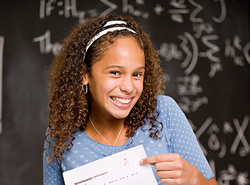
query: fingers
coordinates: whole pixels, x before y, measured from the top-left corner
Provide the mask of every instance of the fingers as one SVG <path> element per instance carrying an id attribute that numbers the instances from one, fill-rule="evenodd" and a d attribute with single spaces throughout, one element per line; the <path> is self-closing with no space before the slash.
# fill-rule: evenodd
<path id="1" fill-rule="evenodd" d="M 178 177 L 178 173 L 177 175 L 175 171 L 167 171 L 163 170 L 165 171 L 157 171 L 156 174 L 158 177 L 162 179 L 162 178 L 166 179 L 164 178 L 174 178 Z"/>
<path id="2" fill-rule="evenodd" d="M 172 185 L 176 185 L 183 184 L 183 180 L 182 176 L 181 171 L 157 171 L 156 174 L 161 180 L 162 183 L 165 184 Z"/>
<path id="3" fill-rule="evenodd" d="M 155 166 L 156 171 L 156 175 L 160 178 L 162 183 L 172 185 L 185 184 L 196 178 L 193 178 L 195 173 L 194 166 L 192 165 L 182 157 L 178 154 L 174 153 L 169 153 L 171 154 L 162 154 L 149 157 L 145 158 L 140 161 L 140 164 L 150 164 Z"/>
<path id="4" fill-rule="evenodd" d="M 140 162 L 141 165 L 146 164 L 153 164 L 163 162 L 173 162 L 182 156 L 178 155 L 180 154 L 171 153 L 169 154 L 162 154 L 149 157 L 142 159 Z"/>
<path id="5" fill-rule="evenodd" d="M 159 171 L 163 170 L 166 171 L 171 171 L 175 169 L 178 169 L 178 164 L 177 164 L 173 162 L 161 162 L 159 163 L 155 163 L 154 165 L 156 170 Z"/>

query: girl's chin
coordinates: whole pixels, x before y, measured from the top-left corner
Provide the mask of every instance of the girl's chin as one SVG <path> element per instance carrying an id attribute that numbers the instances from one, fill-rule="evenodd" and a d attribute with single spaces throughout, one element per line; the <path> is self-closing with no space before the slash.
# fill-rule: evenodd
<path id="1" fill-rule="evenodd" d="M 123 120 L 127 119 L 126 118 L 129 114 L 130 113 L 117 114 L 113 113 L 112 116 L 116 119 Z"/>

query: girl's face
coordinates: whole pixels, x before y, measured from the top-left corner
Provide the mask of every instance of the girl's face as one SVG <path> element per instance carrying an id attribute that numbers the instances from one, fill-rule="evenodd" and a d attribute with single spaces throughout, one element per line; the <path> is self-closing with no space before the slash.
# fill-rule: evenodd
<path id="1" fill-rule="evenodd" d="M 103 58 L 99 61 L 94 63 L 92 67 L 91 75 L 87 75 L 85 78 L 84 83 L 89 85 L 90 97 L 90 112 L 92 116 L 102 116 L 103 119 L 108 118 L 125 119 L 141 95 L 143 88 L 143 82 L 145 70 L 145 60 L 143 51 L 136 40 L 132 37 L 118 38 L 105 52 Z"/>

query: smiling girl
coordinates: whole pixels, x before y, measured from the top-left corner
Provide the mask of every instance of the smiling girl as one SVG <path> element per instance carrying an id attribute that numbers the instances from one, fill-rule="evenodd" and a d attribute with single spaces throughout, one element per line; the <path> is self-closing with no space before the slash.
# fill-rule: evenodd
<path id="1" fill-rule="evenodd" d="M 157 53 L 153 48 L 150 40 L 139 24 L 132 17 L 121 17 L 113 15 L 93 18 L 75 28 L 65 40 L 62 49 L 52 64 L 50 80 L 50 105 L 49 125 L 46 136 L 44 158 L 44 185 L 53 184 L 51 185 L 64 184 L 62 173 L 99 159 L 138 145 L 143 145 L 148 157 L 141 160 L 141 165 L 152 164 L 152 168 L 159 184 L 178 185 L 200 184 L 207 185 L 211 184 L 217 185 L 214 176 L 190 126 L 185 116 L 173 99 L 167 96 L 161 95 L 164 89 L 164 80 Z"/>

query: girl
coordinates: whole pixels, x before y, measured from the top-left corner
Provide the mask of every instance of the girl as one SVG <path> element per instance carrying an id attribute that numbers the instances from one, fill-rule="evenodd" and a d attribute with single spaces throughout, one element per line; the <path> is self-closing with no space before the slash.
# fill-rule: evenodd
<path id="1" fill-rule="evenodd" d="M 152 164 L 153 171 L 159 184 L 177 185 L 202 185 L 216 185 L 217 183 L 205 157 L 185 116 L 174 100 L 167 96 L 161 95 L 164 88 L 164 80 L 157 53 L 153 48 L 150 40 L 139 24 L 130 17 L 120 17 L 112 15 L 101 17 L 93 18 L 75 28 L 65 41 L 60 52 L 53 62 L 51 71 L 49 92 L 50 96 L 50 106 L 49 124 L 46 136 L 44 158 L 44 184 L 64 184 L 62 172 L 67 171 L 96 160 L 130 148 L 139 145 L 143 144 L 148 157 L 140 161 L 141 165 Z"/>

